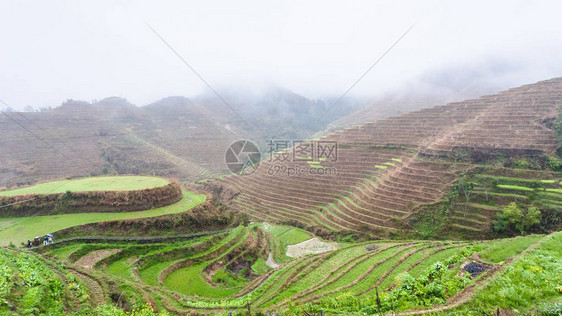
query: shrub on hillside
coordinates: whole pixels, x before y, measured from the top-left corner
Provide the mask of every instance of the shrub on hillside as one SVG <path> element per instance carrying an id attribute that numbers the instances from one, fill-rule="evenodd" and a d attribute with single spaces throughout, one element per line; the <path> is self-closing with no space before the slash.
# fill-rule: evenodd
<path id="1" fill-rule="evenodd" d="M 516 160 L 515 160 L 511 163 L 511 167 L 514 168 L 525 169 L 529 169 L 533 167 L 531 163 L 529 163 L 525 158 L 521 158 Z"/>
<path id="2" fill-rule="evenodd" d="M 133 311 L 127 312 L 118 308 L 114 305 L 105 303 L 104 305 L 100 305 L 95 309 L 94 314 L 102 316 L 121 316 L 119 315 L 126 316 L 148 316 L 169 315 L 168 312 L 164 311 L 159 312 L 155 312 L 151 305 L 147 303 L 146 305 L 141 308 L 132 310 Z"/>
<path id="3" fill-rule="evenodd" d="M 518 233 L 522 235 L 526 234 L 533 226 L 540 223 L 541 219 L 541 213 L 538 208 L 534 206 L 530 206 L 526 208 L 521 208 L 514 202 L 513 202 L 502 208 L 495 221 L 493 221 L 493 228 L 496 232 L 514 235 Z"/>
<path id="4" fill-rule="evenodd" d="M 537 233 L 550 233 L 554 231 L 562 230 L 562 209 L 558 208 L 557 209 L 553 208 L 541 208 L 540 213 L 541 211 L 541 219 L 540 223 L 533 227 L 532 232 Z"/>
<path id="5" fill-rule="evenodd" d="M 547 159 L 547 167 L 552 170 L 555 171 L 562 171 L 562 159 L 558 157 L 550 156 L 548 156 Z"/>
<path id="6" fill-rule="evenodd" d="M 470 153 L 470 157 L 472 162 L 475 163 L 485 163 L 491 160 L 492 156 L 489 153 L 482 150 L 472 150 Z"/>

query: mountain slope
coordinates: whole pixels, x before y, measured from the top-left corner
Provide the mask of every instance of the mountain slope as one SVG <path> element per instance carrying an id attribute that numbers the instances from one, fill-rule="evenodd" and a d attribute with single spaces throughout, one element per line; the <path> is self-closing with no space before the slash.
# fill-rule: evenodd
<path id="1" fill-rule="evenodd" d="M 245 176 L 232 176 L 216 182 L 231 187 L 241 193 L 232 203 L 232 207 L 259 220 L 283 222 L 296 222 L 328 231 L 365 229 L 372 230 L 397 228 L 421 206 L 438 202 L 449 193 L 454 182 L 463 174 L 474 168 L 475 164 L 507 157 L 533 159 L 545 154 L 553 154 L 559 145 L 554 132 L 545 123 L 555 118 L 562 99 L 562 79 L 558 78 L 508 90 L 497 94 L 409 113 L 345 129 L 329 134 L 316 142 L 337 142 L 337 161 L 315 159 L 319 157 L 308 157 L 317 161 L 264 162 L 255 173 Z M 311 175 L 309 170 L 323 171 L 324 175 Z M 289 174 L 299 168 L 305 171 L 301 174 Z"/>
<path id="2" fill-rule="evenodd" d="M 247 125 L 215 95 L 205 95 L 190 99 L 183 97 L 169 97 L 142 107 L 134 106 L 124 99 L 115 97 L 107 98 L 92 104 L 88 102 L 69 100 L 53 110 L 37 113 L 6 113 L 0 116 L 0 160 L 0 187 L 11 187 L 60 178 L 107 174 L 145 174 L 167 176 L 191 182 L 228 173 L 224 160 L 224 153 L 230 144 L 239 139 L 252 139 L 265 147 L 265 139 L 276 138 L 306 138 L 325 126 L 311 126 L 309 117 L 317 117 L 327 105 L 319 101 L 310 100 L 289 91 L 278 89 L 257 95 L 246 95 L 242 92 L 223 94 L 234 109 L 247 121 Z"/>

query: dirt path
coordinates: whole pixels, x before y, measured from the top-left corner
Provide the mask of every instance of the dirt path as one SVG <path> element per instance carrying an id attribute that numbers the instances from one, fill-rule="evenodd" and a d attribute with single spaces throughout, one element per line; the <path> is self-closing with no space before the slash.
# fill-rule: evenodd
<path id="1" fill-rule="evenodd" d="M 310 254 L 316 254 L 331 251 L 339 248 L 336 243 L 329 243 L 321 241 L 317 238 L 313 238 L 297 244 L 291 245 L 287 247 L 286 255 L 290 257 L 296 258 L 304 256 Z"/>
<path id="2" fill-rule="evenodd" d="M 276 263 L 273 259 L 272 253 L 270 252 L 266 261 L 266 265 L 276 270 L 280 268 L 279 267 L 280 265 Z"/>
<path id="3" fill-rule="evenodd" d="M 105 304 L 105 298 L 103 289 L 101 285 L 96 280 L 89 276 L 77 270 L 73 270 L 73 273 L 89 288 L 92 295 L 92 300 L 94 307 L 96 306 Z"/>
<path id="4" fill-rule="evenodd" d="M 88 269 L 92 269 L 95 264 L 101 260 L 121 251 L 121 249 L 111 249 L 109 250 L 99 250 L 93 251 L 82 257 L 75 262 L 75 264 L 85 268 Z"/>
<path id="5" fill-rule="evenodd" d="M 138 267 L 135 266 L 131 268 L 133 278 L 137 281 L 135 282 L 144 283 L 140 276 L 138 272 Z"/>

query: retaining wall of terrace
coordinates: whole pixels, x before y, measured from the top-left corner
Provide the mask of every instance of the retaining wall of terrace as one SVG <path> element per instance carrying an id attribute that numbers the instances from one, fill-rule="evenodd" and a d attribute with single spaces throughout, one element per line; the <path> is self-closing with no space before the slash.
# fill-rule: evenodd
<path id="1" fill-rule="evenodd" d="M 137 237 L 120 237 L 102 236 L 80 237 L 73 237 L 61 240 L 45 246 L 40 246 L 32 248 L 33 249 L 42 252 L 65 245 L 69 243 L 91 243 L 95 244 L 104 243 L 113 243 L 111 244 L 124 243 L 149 244 L 160 243 L 171 243 L 207 236 L 230 232 L 232 229 L 232 228 L 215 231 L 208 231 L 190 234 L 163 236 Z"/>
<path id="2" fill-rule="evenodd" d="M 474 147 L 466 146 L 453 146 L 449 151 L 441 150 L 423 149 L 418 153 L 423 156 L 446 158 L 454 158 L 462 154 L 464 154 L 474 160 L 476 156 L 483 156 L 482 160 L 489 160 L 500 157 L 534 158 L 541 156 L 544 152 L 543 150 L 535 149 L 511 148 L 501 147 L 499 144 L 498 147 L 482 147 L 472 146 Z M 482 161 L 474 161 L 478 163 Z"/>
<path id="3" fill-rule="evenodd" d="M 188 234 L 203 231 L 220 230 L 235 226 L 239 224 L 240 218 L 244 216 L 214 205 L 212 201 L 207 201 L 202 204 L 195 207 L 186 212 L 155 217 L 107 221 L 87 224 L 72 227 L 55 232 L 54 233 L 57 239 L 74 237 L 77 236 L 83 237 L 88 236 L 115 236 L 119 237 L 146 236 L 158 236 L 178 234 Z"/>
<path id="4" fill-rule="evenodd" d="M 0 217 L 17 217 L 51 215 L 57 214 L 76 213 L 109 212 L 129 212 L 140 211 L 168 205 L 175 203 L 181 200 L 183 196 L 180 185 L 176 183 L 172 183 L 160 187 L 129 191 L 96 191 L 63 193 L 40 195 L 33 194 L 13 196 L 9 196 L 0 198 Z"/>

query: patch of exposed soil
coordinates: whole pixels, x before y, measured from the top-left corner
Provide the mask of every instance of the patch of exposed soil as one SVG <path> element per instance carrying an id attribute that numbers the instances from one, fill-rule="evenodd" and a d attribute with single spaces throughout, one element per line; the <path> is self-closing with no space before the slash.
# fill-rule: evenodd
<path id="1" fill-rule="evenodd" d="M 368 245 L 366 246 L 365 247 L 366 251 L 372 251 L 376 250 L 381 246 L 375 245 Z"/>
<path id="2" fill-rule="evenodd" d="M 251 263 L 242 259 L 243 258 L 239 258 L 231 262 L 227 267 L 227 269 L 235 274 L 239 274 L 242 270 L 247 269 L 251 272 Z"/>
<path id="3" fill-rule="evenodd" d="M 463 268 L 466 272 L 470 273 L 471 277 L 474 278 L 478 276 L 484 272 L 490 270 L 493 266 L 493 265 L 481 263 L 471 262 L 464 266 Z"/>
<path id="4" fill-rule="evenodd" d="M 290 257 L 296 258 L 304 256 L 310 254 L 316 254 L 331 251 L 339 248 L 338 247 L 337 243 L 329 243 L 321 241 L 317 238 L 313 238 L 308 240 L 307 240 L 297 244 L 291 245 L 287 247 L 286 255 Z"/>
<path id="5" fill-rule="evenodd" d="M 92 269 L 95 264 L 111 255 L 112 255 L 121 251 L 121 249 L 111 249 L 107 250 L 99 250 L 93 251 L 82 257 L 75 262 L 75 264 L 83 267 L 88 269 Z"/>
<path id="6" fill-rule="evenodd" d="M 220 261 L 217 263 L 213 263 L 210 265 L 206 267 L 204 275 L 207 283 L 213 286 L 218 286 L 218 284 L 213 281 L 212 278 L 215 273 L 222 268 L 223 263 L 224 262 Z"/>
<path id="7" fill-rule="evenodd" d="M 273 259 L 273 256 L 271 252 L 270 252 L 266 261 L 266 265 L 276 270 L 280 268 L 279 267 L 280 265 L 276 263 Z"/>

